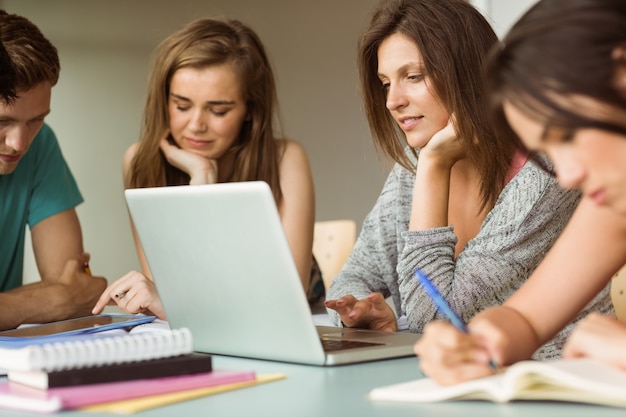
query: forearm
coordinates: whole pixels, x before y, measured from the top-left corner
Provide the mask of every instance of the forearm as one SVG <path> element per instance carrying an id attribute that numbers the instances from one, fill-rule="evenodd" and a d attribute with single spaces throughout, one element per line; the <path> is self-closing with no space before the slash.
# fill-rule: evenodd
<path id="1" fill-rule="evenodd" d="M 509 365 L 518 361 L 530 359 L 533 354 L 541 343 L 540 339 L 531 323 L 526 320 L 525 316 L 515 309 L 505 305 L 490 308 L 476 315 L 468 324 L 471 333 L 475 333 L 482 336 L 488 350 L 499 365 Z"/>
<path id="2" fill-rule="evenodd" d="M 52 283 L 57 281 L 60 276 L 68 260 L 82 258 L 84 253 L 81 227 L 75 209 L 72 208 L 51 216 L 39 222 L 31 228 L 31 235 L 34 253 L 41 280 Z"/>
<path id="3" fill-rule="evenodd" d="M 0 293 L 0 330 L 12 329 L 18 326 L 25 321 L 25 313 L 22 302 L 21 297 L 15 293 L 15 295 L 7 293 Z"/>
<path id="4" fill-rule="evenodd" d="M 381 272 L 376 269 L 370 269 L 359 267 L 356 263 L 346 262 L 342 270 L 333 281 L 327 295 L 326 299 L 337 299 L 345 295 L 349 294 L 353 295 L 357 298 L 363 298 L 375 291 L 382 293 L 385 297 L 390 295 L 387 285 L 384 280 Z"/>
<path id="5" fill-rule="evenodd" d="M 448 212 L 451 168 L 445 167 L 440 167 L 433 161 L 424 157 L 420 157 L 417 168 L 412 198 L 412 206 L 409 226 L 409 230 L 414 231 L 426 230 L 432 228 L 448 226 Z"/>
<path id="6" fill-rule="evenodd" d="M 378 228 L 371 226 L 367 220 L 362 232 L 349 257 L 337 277 L 334 278 L 326 296 L 326 300 L 337 300 L 346 295 L 350 295 L 360 300 L 375 292 L 381 293 L 384 298 L 392 296 L 397 307 L 399 307 L 399 294 L 397 290 L 397 276 L 395 272 L 396 245 L 395 238 L 386 242 L 370 234 Z M 333 323 L 338 325 L 342 322 L 337 312 L 329 307 L 328 312 Z"/>
<path id="7" fill-rule="evenodd" d="M 436 228 L 419 232 L 404 233 L 405 245 L 398 264 L 398 272 L 403 308 L 407 315 L 410 328 L 419 332 L 428 321 L 439 317 L 435 307 L 424 291 L 419 288 L 413 276 L 414 269 L 419 268 L 429 275 L 435 284 L 461 317 L 467 321 L 480 311 L 503 303 L 523 284 L 563 229 L 578 201 L 578 194 L 561 190 L 553 180 L 540 173 L 533 167 L 526 167 L 501 194 L 498 204 L 489 212 L 477 236 L 468 242 L 461 253 L 455 259 L 454 252 L 456 237 L 451 228 Z"/>
<path id="8" fill-rule="evenodd" d="M 41 323 L 65 319 L 71 316 L 73 312 L 63 300 L 65 299 L 61 286 L 44 282 L 35 282 L 37 283 L 28 284 L 0 294 L 0 329 L 11 329 L 25 323 Z"/>
<path id="9" fill-rule="evenodd" d="M 366 218 L 359 236 L 350 256 L 338 276 L 334 279 L 326 298 L 331 299 L 336 299 L 348 294 L 352 294 L 357 298 L 363 298 L 374 292 L 379 292 L 386 298 L 391 296 L 396 308 L 396 315 L 400 313 L 400 294 L 398 288 L 396 268 L 398 260 L 400 230 L 406 230 L 408 226 L 410 213 L 410 201 L 413 184 L 414 175 L 399 165 L 395 165 L 386 182 L 373 208 Z M 328 310 L 332 317 L 333 312 Z"/>
<path id="10" fill-rule="evenodd" d="M 385 215 L 379 208 L 378 204 L 366 218 L 359 236 L 348 258 L 338 274 L 333 280 L 326 297 L 328 299 L 337 299 L 349 293 L 358 299 L 363 298 L 374 292 L 381 292 L 385 297 L 389 295 L 389 289 L 385 277 L 395 274 L 395 267 L 396 245 L 395 230 L 384 228 L 381 217 Z"/>
<path id="11" fill-rule="evenodd" d="M 589 201 L 583 199 L 566 228 L 547 255 L 525 284 L 506 304 L 522 313 L 532 325 L 542 343 L 550 339 L 569 322 L 609 283 L 612 276 L 626 261 L 626 231 L 618 227 L 619 223 L 612 212 L 603 213 Z"/>
<path id="12" fill-rule="evenodd" d="M 414 270 L 420 269 L 431 278 L 434 284 L 464 321 L 468 321 L 478 313 L 488 308 L 502 304 L 517 289 L 522 286 L 527 275 L 534 265 L 530 262 L 525 264 L 504 255 L 499 256 L 496 248 L 467 248 L 465 254 L 454 259 L 454 234 L 451 228 L 440 228 L 418 234 L 410 233 L 398 266 L 399 286 L 402 299 L 402 307 L 407 317 L 409 327 L 412 331 L 421 332 L 426 324 L 435 319 L 444 319 L 428 295 L 414 278 Z"/>

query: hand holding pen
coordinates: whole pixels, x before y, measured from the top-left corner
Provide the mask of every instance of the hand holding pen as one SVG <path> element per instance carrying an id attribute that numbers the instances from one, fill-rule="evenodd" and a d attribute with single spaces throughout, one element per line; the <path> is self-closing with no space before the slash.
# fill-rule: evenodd
<path id="1" fill-rule="evenodd" d="M 439 312 L 445 316 L 457 329 L 464 333 L 470 333 L 466 325 L 463 321 L 443 297 L 435 286 L 427 276 L 420 269 L 416 269 L 414 275 L 419 284 L 423 287 L 427 294 L 432 300 L 436 306 Z M 489 366 L 493 371 L 497 371 L 497 364 L 492 360 L 489 361 Z"/>

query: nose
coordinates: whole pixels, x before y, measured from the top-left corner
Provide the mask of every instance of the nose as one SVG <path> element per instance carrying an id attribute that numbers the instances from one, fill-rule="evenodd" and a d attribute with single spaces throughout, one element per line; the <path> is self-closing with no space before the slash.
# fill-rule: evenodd
<path id="1" fill-rule="evenodd" d="M 401 109 L 407 105 L 407 99 L 405 94 L 401 86 L 394 84 L 390 84 L 387 89 L 386 98 L 386 107 L 391 111 Z"/>
<path id="2" fill-rule="evenodd" d="M 192 113 L 189 123 L 189 129 L 193 132 L 203 132 L 207 130 L 207 125 L 204 112 L 200 108 L 196 111 Z"/>
<path id="3" fill-rule="evenodd" d="M 585 167 L 569 151 L 554 152 L 550 157 L 555 167 L 558 181 L 560 186 L 567 189 L 573 189 L 580 186 L 586 175 Z"/>
<path id="4" fill-rule="evenodd" d="M 30 140 L 30 136 L 29 131 L 26 127 L 22 126 L 16 126 L 5 132 L 5 144 L 15 151 L 18 152 L 25 152 L 28 148 Z"/>

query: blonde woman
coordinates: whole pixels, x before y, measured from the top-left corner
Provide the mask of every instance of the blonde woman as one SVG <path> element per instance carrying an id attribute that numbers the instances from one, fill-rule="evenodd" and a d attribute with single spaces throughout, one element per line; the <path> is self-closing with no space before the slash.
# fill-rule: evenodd
<path id="1" fill-rule="evenodd" d="M 314 219 L 314 188 L 309 164 L 304 148 L 295 141 L 277 137 L 274 130 L 277 102 L 274 76 L 260 39 L 250 28 L 235 20 L 199 19 L 188 24 L 164 40 L 158 48 L 148 87 L 141 140 L 130 147 L 123 158 L 125 188 L 154 187 L 260 180 L 267 182 L 272 190 L 305 292 L 311 293 L 323 286 L 319 275 L 312 274 L 312 243 Z M 107 304 L 115 304 L 129 312 L 149 311 L 161 318 L 165 316 L 140 244 L 135 233 L 135 240 L 143 273 L 132 271 L 108 287 L 93 310 L 98 312 Z"/>

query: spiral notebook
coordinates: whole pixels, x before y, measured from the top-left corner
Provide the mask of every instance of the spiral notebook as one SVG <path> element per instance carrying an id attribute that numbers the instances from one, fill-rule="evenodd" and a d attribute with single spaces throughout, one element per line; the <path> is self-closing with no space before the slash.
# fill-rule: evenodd
<path id="1" fill-rule="evenodd" d="M 57 338 L 47 344 L 36 344 L 20 347 L 0 347 L 0 368 L 9 371 L 55 371 L 128 362 L 156 359 L 191 353 L 193 349 L 193 341 L 191 333 L 186 327 L 181 329 L 135 332 L 121 334 L 116 331 L 110 334 L 104 332 L 87 335 L 74 335 L 61 339 Z"/>

